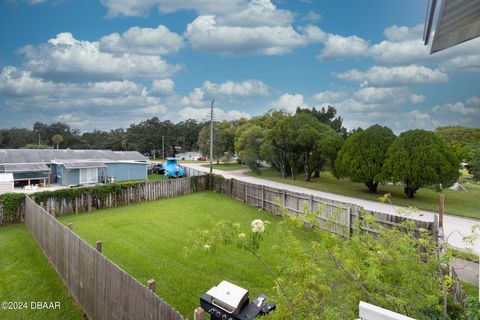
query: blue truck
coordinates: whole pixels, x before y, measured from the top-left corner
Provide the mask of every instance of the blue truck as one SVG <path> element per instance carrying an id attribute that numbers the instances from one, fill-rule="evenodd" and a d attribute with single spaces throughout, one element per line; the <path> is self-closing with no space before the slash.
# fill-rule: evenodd
<path id="1" fill-rule="evenodd" d="M 185 172 L 185 170 L 178 165 L 177 160 L 176 158 L 167 158 L 163 168 L 165 172 L 164 174 L 166 178 L 179 178 L 184 176 Z"/>

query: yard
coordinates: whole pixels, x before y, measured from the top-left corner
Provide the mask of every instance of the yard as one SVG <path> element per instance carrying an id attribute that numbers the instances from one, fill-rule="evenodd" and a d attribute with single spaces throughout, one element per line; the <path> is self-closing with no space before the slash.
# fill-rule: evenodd
<path id="1" fill-rule="evenodd" d="M 103 253 L 134 277 L 144 284 L 151 278 L 156 280 L 157 294 L 185 315 L 190 316 L 199 304 L 199 296 L 224 279 L 249 289 L 252 297 L 264 293 L 272 297 L 274 283 L 269 275 L 252 255 L 233 246 L 220 246 L 214 254 L 191 249 L 196 230 L 210 228 L 222 219 L 239 223 L 247 229 L 253 219 L 262 219 L 272 221 L 272 226 L 259 253 L 270 265 L 279 268 L 286 263 L 295 263 L 290 260 L 285 262 L 279 249 L 286 240 L 279 228 L 273 228 L 281 219 L 235 200 L 208 192 L 204 192 L 175 198 L 133 205 L 86 214 L 60 217 L 62 224 L 73 223 L 75 232 L 93 246 L 97 240 L 103 241 Z M 301 239 L 310 240 L 313 233 L 299 230 L 298 235 Z"/>
<path id="2" fill-rule="evenodd" d="M 81 312 L 76 306 L 63 283 L 41 250 L 24 224 L 0 227 L 0 251 L 2 255 L 0 262 L 0 302 L 27 302 L 28 309 L 24 310 L 0 310 L 0 319 L 83 319 Z M 60 310 L 32 310 L 30 302 L 55 302 L 60 302 Z"/>
<path id="3" fill-rule="evenodd" d="M 345 179 L 338 180 L 329 172 L 321 172 L 320 178 L 315 178 L 310 182 L 303 181 L 303 175 L 299 174 L 296 180 L 281 178 L 278 173 L 270 169 L 263 169 L 260 176 L 250 171 L 248 175 L 297 186 L 369 200 L 378 201 L 381 196 L 386 193 L 391 193 L 391 200 L 393 204 L 408 206 L 414 206 L 420 209 L 434 211 L 438 211 L 439 193 L 428 189 L 420 189 L 413 199 L 408 199 L 403 192 L 403 186 L 383 185 L 379 185 L 377 194 L 369 194 L 364 184 L 360 183 L 355 183 Z M 465 185 L 468 191 L 466 192 L 450 190 L 444 190 L 445 198 L 445 207 L 446 213 L 461 216 L 480 219 L 480 185 L 469 183 Z"/>

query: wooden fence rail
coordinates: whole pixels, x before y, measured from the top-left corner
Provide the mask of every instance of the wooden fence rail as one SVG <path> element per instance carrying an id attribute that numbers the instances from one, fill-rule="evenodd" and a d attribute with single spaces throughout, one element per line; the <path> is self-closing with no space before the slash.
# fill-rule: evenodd
<path id="1" fill-rule="evenodd" d="M 71 199 L 59 199 L 51 197 L 44 201 L 44 208 L 53 215 L 57 216 L 61 216 L 69 214 L 90 211 L 96 209 L 103 209 L 147 201 L 157 200 L 163 198 L 173 197 L 194 192 L 197 189 L 192 189 L 192 178 L 186 177 L 184 178 L 165 180 L 143 182 L 127 187 L 123 187 L 116 192 L 109 193 L 103 199 L 97 196 L 93 193 L 83 193 Z M 196 184 L 200 184 L 203 182 L 198 180 Z"/>
<path id="2" fill-rule="evenodd" d="M 315 212 L 322 228 L 326 230 L 348 238 L 352 233 L 353 229 L 358 228 L 363 232 L 377 233 L 378 231 L 370 228 L 363 222 L 362 213 L 372 214 L 380 226 L 390 228 L 398 225 L 408 220 L 413 222 L 417 228 L 425 228 L 433 233 L 435 226 L 433 221 L 426 221 L 414 219 L 404 216 L 366 210 L 362 207 L 357 205 L 324 198 L 318 196 L 290 191 L 285 189 L 276 188 L 263 185 L 254 184 L 234 179 L 216 179 L 216 186 L 209 186 L 219 193 L 265 210 L 276 215 L 280 215 L 282 210 L 286 210 L 289 213 L 297 215 L 307 212 Z M 206 173 L 190 168 L 189 169 L 189 175 L 197 176 Z"/>
<path id="3" fill-rule="evenodd" d="M 27 196 L 25 200 L 25 222 L 47 257 L 63 280 L 71 294 L 87 316 L 91 319 L 119 319 L 178 320 L 185 318 L 154 293 L 89 245 L 68 228 L 64 226 L 56 219 Z"/>

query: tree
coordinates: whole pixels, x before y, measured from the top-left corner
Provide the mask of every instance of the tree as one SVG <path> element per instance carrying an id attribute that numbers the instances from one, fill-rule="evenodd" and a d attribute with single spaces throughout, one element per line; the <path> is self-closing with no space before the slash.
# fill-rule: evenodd
<path id="1" fill-rule="evenodd" d="M 469 168 L 469 172 L 473 175 L 473 179 L 476 180 L 480 180 L 480 146 L 477 147 L 472 149 L 469 156 L 470 157 Z"/>
<path id="2" fill-rule="evenodd" d="M 299 114 L 285 116 L 271 129 L 267 131 L 263 148 L 264 152 L 268 152 L 274 155 L 269 158 L 280 159 L 282 177 L 286 177 L 286 172 L 287 166 L 291 177 L 295 179 L 299 169 L 303 168 L 305 181 L 309 181 L 313 172 L 321 169 L 326 162 L 334 159 L 342 143 L 342 138 L 333 129 L 317 120 L 313 115 L 305 113 L 297 113 Z"/>
<path id="3" fill-rule="evenodd" d="M 314 172 L 319 172 L 328 161 L 333 162 L 342 145 L 343 141 L 339 134 L 327 125 L 318 121 L 318 120 L 311 116 L 306 114 L 297 114 L 292 117 L 292 124 L 297 128 L 297 142 L 301 156 L 304 173 L 304 181 L 310 181 L 311 177 Z"/>
<path id="4" fill-rule="evenodd" d="M 52 142 L 56 144 L 56 149 L 59 149 L 59 144 L 63 142 L 64 139 L 62 135 L 58 134 L 57 134 L 52 137 Z"/>
<path id="5" fill-rule="evenodd" d="M 439 136 L 445 141 L 453 148 L 457 155 L 460 160 L 467 162 L 471 161 L 470 155 L 472 150 L 477 147 L 480 147 L 480 128 L 472 128 L 457 126 L 449 126 L 445 127 L 440 127 L 435 129 L 435 133 Z"/>
<path id="6" fill-rule="evenodd" d="M 321 109 L 316 109 L 315 107 L 311 109 L 307 108 L 303 108 L 297 107 L 296 114 L 302 113 L 309 114 L 313 116 L 318 120 L 323 123 L 328 125 L 334 130 L 338 133 L 344 137 L 348 136 L 347 129 L 343 127 L 343 120 L 341 116 L 336 116 L 337 112 L 335 107 L 328 106 L 326 110 L 323 106 Z"/>
<path id="7" fill-rule="evenodd" d="M 227 121 L 220 122 L 216 122 L 214 125 L 213 150 L 214 158 L 218 164 L 221 158 L 227 155 L 227 158 L 233 154 L 235 150 L 234 145 L 235 136 L 237 128 L 236 123 Z M 201 152 L 205 155 L 209 154 L 210 146 L 210 129 L 209 125 L 205 125 L 200 131 L 198 139 L 198 144 Z"/>
<path id="8" fill-rule="evenodd" d="M 379 182 L 378 176 L 381 172 L 385 159 L 387 151 L 389 147 L 395 139 L 395 136 L 389 128 L 381 126 L 377 124 L 372 126 L 365 130 L 358 130 L 349 137 L 348 137 L 339 153 L 335 162 L 334 173 L 337 178 L 348 178 L 354 182 L 363 182 L 368 188 L 370 193 L 376 193 Z"/>
<path id="9" fill-rule="evenodd" d="M 300 215 L 289 215 L 284 206 L 281 211 L 283 218 L 281 222 L 272 224 L 258 219 L 251 222 L 248 228 L 232 221 L 221 221 L 205 230 L 198 230 L 198 235 L 192 244 L 193 248 L 213 255 L 219 246 L 234 246 L 252 254 L 264 269 L 266 278 L 271 278 L 276 291 L 272 297 L 276 304 L 276 311 L 269 315 L 267 319 L 353 319 L 358 317 L 358 302 L 362 300 L 387 309 L 418 319 L 441 319 L 444 305 L 444 296 L 443 285 L 447 288 L 445 295 L 448 305 L 449 319 L 471 319 L 461 317 L 461 307 L 453 301 L 448 289 L 453 284 L 450 277 L 440 275 L 439 269 L 449 263 L 451 257 L 448 253 L 440 252 L 431 233 L 424 229 L 418 230 L 413 222 L 407 221 L 401 224 L 401 228 L 384 228 L 377 223 L 373 215 L 362 213 L 362 220 L 369 228 L 377 230 L 375 234 L 359 231 L 360 220 L 350 237 L 344 238 L 325 230 L 325 224 L 333 221 L 322 221 L 318 219 L 319 212 L 306 212 Z M 277 248 L 283 255 L 281 261 L 270 261 L 262 257 L 263 241 L 268 239 L 270 230 L 281 233 L 287 240 L 284 246 Z M 307 241 L 297 232 L 304 227 L 306 223 L 311 225 L 312 237 Z M 469 310 L 476 311 L 476 303 Z"/>
<path id="10" fill-rule="evenodd" d="M 434 133 L 430 131 L 420 130 L 411 130 L 403 133 L 392 143 L 388 150 L 382 171 L 381 178 L 386 181 L 399 182 L 404 185 L 404 192 L 409 198 L 413 198 L 416 192 L 420 188 L 432 188 L 438 191 L 453 184 L 459 176 L 459 160 L 451 147 L 446 144 L 443 140 Z"/>
<path id="11" fill-rule="evenodd" d="M 239 159 L 247 164 L 251 170 L 257 173 L 260 173 L 258 162 L 261 160 L 261 147 L 264 141 L 264 130 L 260 126 L 256 125 L 251 126 L 243 127 L 239 132 L 235 140 L 235 148 L 239 153 Z"/>

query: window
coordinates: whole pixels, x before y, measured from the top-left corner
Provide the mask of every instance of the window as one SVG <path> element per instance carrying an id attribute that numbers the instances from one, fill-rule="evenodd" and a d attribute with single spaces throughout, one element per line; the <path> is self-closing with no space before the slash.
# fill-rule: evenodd
<path id="1" fill-rule="evenodd" d="M 85 169 L 80 169 L 80 182 L 81 184 L 90 183 L 97 183 L 98 181 L 98 168 L 83 168 Z"/>

